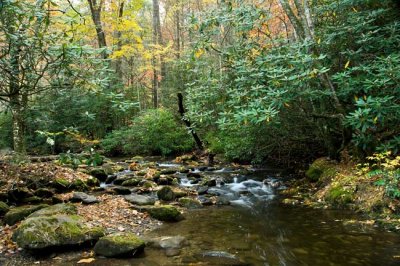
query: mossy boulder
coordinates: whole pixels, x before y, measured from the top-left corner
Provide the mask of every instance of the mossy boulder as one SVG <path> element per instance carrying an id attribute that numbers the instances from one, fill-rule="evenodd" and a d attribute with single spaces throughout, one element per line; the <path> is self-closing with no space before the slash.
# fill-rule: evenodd
<path id="1" fill-rule="evenodd" d="M 42 198 L 51 198 L 54 194 L 55 193 L 51 190 L 47 188 L 41 188 L 37 189 L 34 193 L 34 195 Z"/>
<path id="2" fill-rule="evenodd" d="M 108 257 L 133 257 L 139 254 L 144 250 L 145 246 L 145 242 L 132 233 L 126 233 L 122 234 L 116 234 L 103 237 L 98 241 L 94 247 L 94 252 L 98 255 Z"/>
<path id="3" fill-rule="evenodd" d="M 8 225 L 13 225 L 20 221 L 24 219 L 31 214 L 39 210 L 49 206 L 50 205 L 44 204 L 40 204 L 42 205 L 30 205 L 12 208 L 6 214 L 4 218 L 4 222 Z"/>
<path id="4" fill-rule="evenodd" d="M 160 200 L 167 201 L 173 201 L 176 197 L 175 193 L 172 188 L 168 186 L 163 186 L 158 192 L 157 190 L 157 195 Z"/>
<path id="5" fill-rule="evenodd" d="M 43 199 L 41 197 L 35 196 L 31 196 L 33 197 L 30 197 L 22 199 L 21 200 L 20 202 L 24 204 L 37 204 L 43 202 Z"/>
<path id="6" fill-rule="evenodd" d="M 121 185 L 124 186 L 137 186 L 140 182 L 140 180 L 136 178 L 131 178 L 127 180 L 124 181 L 124 183 L 123 181 Z"/>
<path id="7" fill-rule="evenodd" d="M 69 190 L 71 186 L 71 183 L 67 180 L 62 178 L 58 178 L 54 180 L 52 185 L 56 190 L 60 192 L 64 192 Z"/>
<path id="8" fill-rule="evenodd" d="M 98 179 L 99 181 L 104 182 L 107 178 L 108 175 L 107 174 L 105 169 L 103 168 L 94 168 L 90 170 L 89 173 L 91 175 Z"/>
<path id="9" fill-rule="evenodd" d="M 181 213 L 176 207 L 169 205 L 161 205 L 163 206 L 158 206 L 147 208 L 146 210 L 150 215 L 153 218 L 161 221 L 170 222 L 175 222 L 179 221 L 183 219 L 183 217 Z"/>
<path id="10" fill-rule="evenodd" d="M 135 205 L 143 206 L 146 205 L 154 205 L 155 203 L 155 199 L 151 197 L 142 195 L 134 194 L 123 197 L 127 201 Z"/>
<path id="11" fill-rule="evenodd" d="M 202 203 L 199 200 L 185 197 L 184 198 L 180 198 L 179 201 L 180 205 L 188 209 L 198 209 L 203 207 Z"/>
<path id="12" fill-rule="evenodd" d="M 101 228 L 90 228 L 85 225 L 85 222 L 81 216 L 73 215 L 57 214 L 59 215 L 31 217 L 25 220 L 21 224 L 14 232 L 12 238 L 17 244 L 21 248 L 32 250 L 37 250 L 58 247 L 71 246 L 83 244 L 89 242 L 94 242 L 104 235 L 104 230 Z"/>
<path id="13" fill-rule="evenodd" d="M 58 204 L 47 207 L 41 209 L 36 211 L 29 215 L 29 218 L 33 217 L 44 216 L 50 216 L 58 214 L 62 214 L 71 215 L 77 214 L 77 208 L 75 205 L 67 203 L 68 204 L 61 203 L 59 204 Z"/>
<path id="14" fill-rule="evenodd" d="M 75 179 L 71 186 L 71 188 L 72 188 L 77 191 L 88 191 L 89 189 L 89 188 L 86 183 L 86 182 L 80 179 Z"/>
<path id="15" fill-rule="evenodd" d="M 326 201 L 334 205 L 341 206 L 343 206 L 352 202 L 353 200 L 353 195 L 352 191 L 341 186 L 335 186 L 330 188 L 327 192 L 325 196 L 325 201 Z"/>
<path id="16" fill-rule="evenodd" d="M 316 182 L 324 180 L 327 178 L 331 178 L 335 176 L 337 172 L 337 167 L 336 163 L 328 158 L 320 158 L 315 161 L 314 161 L 306 172 L 306 175 L 309 180 L 313 182 Z"/>
<path id="17" fill-rule="evenodd" d="M 0 216 L 2 216 L 6 214 L 9 210 L 10 209 L 8 205 L 4 202 L 0 201 Z"/>
<path id="18" fill-rule="evenodd" d="M 96 187 L 100 186 L 100 181 L 96 178 L 90 178 L 85 181 L 86 185 L 86 186 L 91 187 Z"/>

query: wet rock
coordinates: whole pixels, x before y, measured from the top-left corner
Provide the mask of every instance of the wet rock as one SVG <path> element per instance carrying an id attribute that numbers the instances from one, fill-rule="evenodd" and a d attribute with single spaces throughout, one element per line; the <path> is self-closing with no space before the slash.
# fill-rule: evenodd
<path id="1" fill-rule="evenodd" d="M 115 194 L 120 195 L 127 195 L 131 194 L 131 190 L 129 188 L 123 187 L 115 187 L 111 190 L 115 192 Z"/>
<path id="2" fill-rule="evenodd" d="M 165 255 L 168 257 L 174 257 L 180 255 L 181 252 L 180 249 L 166 249 L 165 251 Z"/>
<path id="3" fill-rule="evenodd" d="M 191 172 L 187 174 L 187 177 L 190 178 L 194 178 L 198 179 L 202 178 L 202 175 L 199 173 L 193 172 Z"/>
<path id="4" fill-rule="evenodd" d="M 90 178 L 85 181 L 87 182 L 85 182 L 88 187 L 96 187 L 100 186 L 100 181 L 96 178 Z"/>
<path id="5" fill-rule="evenodd" d="M 230 205 L 231 203 L 230 204 L 230 199 L 227 197 L 223 196 L 219 196 L 216 201 L 216 205 Z"/>
<path id="6" fill-rule="evenodd" d="M 209 206 L 214 204 L 213 203 L 211 199 L 207 197 L 203 196 L 199 196 L 198 199 L 201 204 L 205 206 Z"/>
<path id="7" fill-rule="evenodd" d="M 106 181 L 108 175 L 107 174 L 105 170 L 106 169 L 100 168 L 94 168 L 90 170 L 89 173 L 91 175 L 98 179 L 98 180 L 102 182 Z"/>
<path id="8" fill-rule="evenodd" d="M 137 186 L 139 184 L 140 180 L 135 178 L 130 178 L 130 179 L 123 181 L 121 185 L 124 186 Z"/>
<path id="9" fill-rule="evenodd" d="M 34 195 L 39 197 L 46 198 L 51 198 L 54 194 L 55 193 L 51 190 L 46 188 L 41 188 L 37 189 L 34 193 Z"/>
<path id="10" fill-rule="evenodd" d="M 169 175 L 174 174 L 180 171 L 179 170 L 179 169 L 174 168 L 170 168 L 168 169 L 162 169 L 160 172 L 160 174 L 165 175 Z"/>
<path id="11" fill-rule="evenodd" d="M 167 201 L 171 201 L 175 199 L 176 197 L 176 196 L 174 192 L 171 187 L 167 186 L 165 186 L 158 191 L 157 190 L 157 195 L 160 200 Z"/>
<path id="12" fill-rule="evenodd" d="M 72 215 L 77 214 L 77 207 L 74 205 L 69 203 L 65 204 L 64 203 L 60 203 L 52 206 L 46 207 L 36 211 L 31 214 L 30 214 L 28 218 L 43 216 L 50 216 L 58 214 Z"/>
<path id="13" fill-rule="evenodd" d="M 146 208 L 146 210 L 150 215 L 153 218 L 161 221 L 170 222 L 175 222 L 179 221 L 183 219 L 183 217 L 181 213 L 176 207 L 169 205 L 164 205 L 160 206 L 156 206 L 148 208 Z"/>
<path id="14" fill-rule="evenodd" d="M 208 187 L 206 186 L 199 186 L 197 189 L 198 196 L 199 195 L 203 195 L 207 193 L 208 191 Z"/>
<path id="15" fill-rule="evenodd" d="M 215 179 L 210 179 L 212 180 L 208 180 L 206 183 L 207 186 L 210 187 L 215 187 L 217 184 L 217 180 Z"/>
<path id="16" fill-rule="evenodd" d="M 5 202 L 1 201 L 0 202 L 0 216 L 2 216 L 6 214 L 9 210 L 10 209 L 9 207 Z"/>
<path id="17" fill-rule="evenodd" d="M 201 261 L 207 265 L 221 265 L 240 266 L 250 265 L 252 264 L 245 263 L 240 260 L 234 255 L 226 252 L 220 251 L 209 251 L 196 255 L 195 254 L 195 258 L 200 261 Z"/>
<path id="18" fill-rule="evenodd" d="M 99 203 L 99 201 L 95 196 L 86 194 L 87 193 L 79 192 L 74 192 L 72 198 L 69 200 L 72 202 L 81 202 L 84 204 L 90 204 Z"/>
<path id="19" fill-rule="evenodd" d="M 134 176 L 133 174 L 128 174 L 126 175 L 119 176 L 113 181 L 114 185 L 120 185 L 124 182 L 135 177 Z"/>
<path id="20" fill-rule="evenodd" d="M 23 221 L 19 227 L 15 231 L 12 238 L 21 248 L 33 250 L 37 250 L 56 247 L 79 245 L 88 242 L 94 242 L 105 234 L 103 228 L 88 228 L 85 224 L 85 222 L 81 216 L 73 215 L 57 214 L 59 215 L 31 217 Z"/>
<path id="21" fill-rule="evenodd" d="M 178 188 L 173 188 L 173 192 L 175 193 L 175 198 L 179 198 L 187 196 L 189 194 L 186 191 Z"/>
<path id="22" fill-rule="evenodd" d="M 97 242 L 94 248 L 95 253 L 102 256 L 109 257 L 133 257 L 139 254 L 144 250 L 145 246 L 145 242 L 139 238 L 135 235 L 130 233 L 126 233 L 122 234 L 116 234 L 103 237 Z"/>
<path id="23" fill-rule="evenodd" d="M 147 189 L 156 187 L 158 185 L 155 182 L 147 180 L 143 180 L 138 184 L 141 186 Z"/>
<path id="24" fill-rule="evenodd" d="M 148 205 L 154 205 L 155 203 L 155 199 L 151 197 L 142 195 L 134 194 L 126 196 L 125 195 L 125 200 L 126 200 L 131 203 L 137 205 L 141 206 Z"/>
<path id="25" fill-rule="evenodd" d="M 118 176 L 116 175 L 110 175 L 110 177 L 109 175 L 105 181 L 106 184 L 112 184 L 110 183 L 114 182 L 115 178 L 116 180 Z"/>
<path id="26" fill-rule="evenodd" d="M 197 168 L 199 172 L 200 170 L 202 172 L 207 170 L 209 168 L 206 166 L 202 166 Z"/>
<path id="27" fill-rule="evenodd" d="M 199 200 L 190 198 L 180 198 L 179 201 L 180 205 L 188 209 L 198 209 L 203 207 L 202 203 Z"/>
<path id="28" fill-rule="evenodd" d="M 13 225 L 20 221 L 24 219 L 31 214 L 43 208 L 48 207 L 48 205 L 46 204 L 42 204 L 40 205 L 30 205 L 12 208 L 6 214 L 4 218 L 4 222 L 8 225 Z"/>

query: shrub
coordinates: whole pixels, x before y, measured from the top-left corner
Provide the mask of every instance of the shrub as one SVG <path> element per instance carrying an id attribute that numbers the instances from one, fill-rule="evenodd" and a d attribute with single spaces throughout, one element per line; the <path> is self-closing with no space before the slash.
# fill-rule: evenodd
<path id="1" fill-rule="evenodd" d="M 183 125 L 179 124 L 171 112 L 165 109 L 158 109 L 156 110 L 149 110 L 142 113 L 132 121 L 132 125 L 126 128 L 114 131 L 105 138 L 102 142 L 102 146 L 106 153 L 110 155 L 118 155 L 123 154 L 128 155 L 132 154 L 151 155 L 167 155 L 190 151 L 193 147 L 193 142 L 191 138 L 188 134 Z"/>

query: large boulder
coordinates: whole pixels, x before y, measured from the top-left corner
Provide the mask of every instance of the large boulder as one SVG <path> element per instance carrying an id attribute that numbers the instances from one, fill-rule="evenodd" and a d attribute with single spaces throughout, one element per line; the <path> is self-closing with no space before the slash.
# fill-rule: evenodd
<path id="1" fill-rule="evenodd" d="M 58 204 L 47 207 L 41 209 L 36 211 L 29 215 L 29 218 L 41 216 L 50 216 L 58 214 L 62 214 L 71 215 L 77 214 L 77 208 L 76 206 L 72 204 L 67 204 L 61 203 L 59 204 Z"/>
<path id="2" fill-rule="evenodd" d="M 312 163 L 309 168 L 305 173 L 308 179 L 313 182 L 322 181 L 335 176 L 337 172 L 337 162 L 333 161 L 328 158 L 319 158 Z"/>
<path id="3" fill-rule="evenodd" d="M 125 200 L 133 204 L 141 206 L 148 205 L 154 205 L 155 203 L 155 199 L 151 197 L 142 195 L 134 194 L 126 196 L 125 195 Z"/>
<path id="4" fill-rule="evenodd" d="M 106 169 L 100 168 L 94 168 L 90 170 L 89 173 L 91 175 L 98 179 L 98 180 L 102 182 L 106 181 L 108 175 L 107 174 L 105 170 Z"/>
<path id="5" fill-rule="evenodd" d="M 41 209 L 50 206 L 46 204 L 42 204 L 40 205 L 30 205 L 12 208 L 6 214 L 4 218 L 4 222 L 8 225 L 13 225 L 20 221 L 24 219 L 31 214 Z"/>
<path id="6" fill-rule="evenodd" d="M 169 205 L 163 205 L 161 206 L 156 206 L 148 208 L 146 210 L 150 215 L 153 218 L 162 221 L 171 222 L 175 222 L 179 221 L 183 219 L 183 217 L 181 213 L 176 207 Z"/>
<path id="7" fill-rule="evenodd" d="M 19 227 L 14 232 L 12 238 L 17 244 L 21 248 L 32 250 L 36 250 L 59 247 L 79 245 L 90 242 L 94 242 L 104 235 L 104 230 L 101 228 L 90 228 L 85 225 L 85 222 L 81 216 L 73 215 L 57 214 L 59 215 L 45 216 L 31 217 L 23 221 Z"/>
<path id="8" fill-rule="evenodd" d="M 122 234 L 116 234 L 103 237 L 97 242 L 94 248 L 95 253 L 102 256 L 109 257 L 133 257 L 139 253 L 143 252 L 145 246 L 145 242 L 132 233 L 126 233 Z"/>
<path id="9" fill-rule="evenodd" d="M 158 192 L 157 190 L 157 195 L 160 200 L 167 201 L 172 201 L 174 200 L 176 196 L 172 188 L 168 186 L 163 186 Z"/>

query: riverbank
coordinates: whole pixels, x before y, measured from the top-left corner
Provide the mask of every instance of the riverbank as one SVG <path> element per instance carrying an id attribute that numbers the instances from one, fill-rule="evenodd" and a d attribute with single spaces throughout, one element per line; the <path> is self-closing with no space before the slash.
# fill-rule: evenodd
<path id="1" fill-rule="evenodd" d="M 320 158 L 313 162 L 304 174 L 304 178 L 300 179 L 292 180 L 287 184 L 289 188 L 280 193 L 284 196 L 283 203 L 291 205 L 302 205 L 314 208 L 331 209 L 345 209 L 364 214 L 368 216 L 368 223 L 375 224 L 389 230 L 400 232 L 400 201 L 394 197 L 390 197 L 387 192 L 387 187 L 381 184 L 383 179 L 383 173 L 374 170 L 374 174 L 370 174 L 371 170 L 360 165 L 352 162 L 339 163 L 328 158 Z"/>

